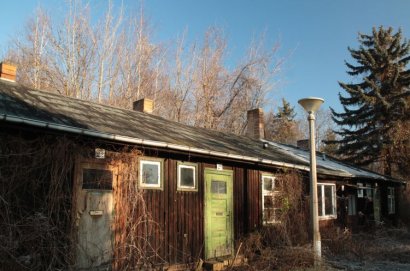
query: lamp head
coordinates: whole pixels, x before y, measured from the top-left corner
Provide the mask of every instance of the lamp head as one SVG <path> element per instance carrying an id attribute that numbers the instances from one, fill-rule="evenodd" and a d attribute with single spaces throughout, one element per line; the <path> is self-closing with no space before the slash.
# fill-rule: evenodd
<path id="1" fill-rule="evenodd" d="M 317 111 L 324 102 L 324 99 L 315 97 L 307 97 L 309 98 L 304 98 L 299 100 L 298 103 L 309 113 L 313 113 Z"/>

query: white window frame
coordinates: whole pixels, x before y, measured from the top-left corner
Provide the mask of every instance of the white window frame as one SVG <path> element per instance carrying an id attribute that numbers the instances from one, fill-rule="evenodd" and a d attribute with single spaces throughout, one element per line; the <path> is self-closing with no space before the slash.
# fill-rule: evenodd
<path id="1" fill-rule="evenodd" d="M 388 214 L 394 214 L 396 213 L 395 202 L 395 188 L 393 187 L 388 187 L 387 201 L 388 209 Z"/>
<path id="2" fill-rule="evenodd" d="M 317 183 L 317 188 L 318 190 L 321 189 L 321 197 L 322 197 L 321 201 L 322 205 L 317 207 L 322 209 L 322 215 L 320 216 L 318 212 L 318 216 L 320 220 L 331 219 L 336 219 L 337 217 L 336 195 L 336 186 L 335 184 L 325 183 Z M 332 210 L 333 210 L 332 214 L 328 215 L 324 215 L 325 213 L 326 206 L 325 205 L 325 186 L 331 186 L 332 188 Z M 318 196 L 319 198 L 319 194 L 318 192 Z M 319 204 L 319 200 L 318 198 L 318 202 Z"/>
<path id="3" fill-rule="evenodd" d="M 180 191 L 194 191 L 192 192 L 198 191 L 198 168 L 197 164 L 193 163 L 179 162 L 177 164 L 177 190 Z M 181 169 L 182 169 L 185 168 L 193 169 L 193 177 L 194 185 L 192 186 L 187 186 L 181 185 Z"/>
<path id="4" fill-rule="evenodd" d="M 148 158 L 141 158 L 139 161 L 139 187 L 143 188 L 144 189 L 163 189 L 163 161 L 162 159 Z M 142 174 L 143 172 L 143 164 L 154 165 L 158 166 L 158 179 L 157 184 L 147 184 L 142 182 L 143 178 Z"/>
<path id="5" fill-rule="evenodd" d="M 357 183 L 357 194 L 358 198 L 363 198 L 364 196 L 364 189 L 363 191 L 364 186 L 363 183 Z"/>
<path id="6" fill-rule="evenodd" d="M 370 199 L 373 199 L 374 195 L 374 192 L 372 187 L 371 184 L 369 184 L 357 183 L 357 192 L 358 198 L 362 198 L 366 197 Z"/>
<path id="7" fill-rule="evenodd" d="M 261 182 L 262 188 L 261 187 L 262 195 L 262 211 L 263 223 L 264 225 L 271 224 L 276 224 L 282 222 L 279 220 L 275 219 L 275 214 L 270 221 L 266 219 L 265 210 L 265 196 L 271 196 L 272 198 L 272 203 L 274 204 L 275 197 L 276 197 L 280 196 L 281 192 L 281 191 L 276 190 L 277 178 L 270 174 L 264 174 L 261 176 L 262 180 Z M 265 182 L 265 178 L 271 179 L 272 181 L 272 189 L 271 191 L 267 190 L 264 189 L 265 185 L 264 180 Z M 280 208 L 276 208 L 274 207 L 272 208 L 274 212 L 276 214 L 276 210 L 280 210 Z"/>

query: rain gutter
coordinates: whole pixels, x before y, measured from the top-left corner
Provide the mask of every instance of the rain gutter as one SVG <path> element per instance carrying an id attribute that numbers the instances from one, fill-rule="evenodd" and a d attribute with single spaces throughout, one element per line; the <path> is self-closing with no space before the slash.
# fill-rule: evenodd
<path id="1" fill-rule="evenodd" d="M 309 171 L 309 167 L 284 162 L 280 162 L 267 159 L 258 158 L 247 156 L 215 151 L 175 144 L 157 141 L 143 139 L 102 132 L 59 124 L 36 120 L 15 116 L 4 114 L 2 114 L 0 119 L 7 122 L 22 124 L 49 129 L 94 137 L 104 139 L 134 144 L 140 144 L 146 146 L 158 147 L 190 152 L 199 154 L 203 154 L 220 157 L 233 159 L 276 166 L 297 169 L 307 171 Z"/>
<path id="2" fill-rule="evenodd" d="M 133 144 L 140 144 L 146 146 L 157 147 L 194 153 L 220 157 L 244 161 L 276 166 L 281 167 L 297 169 L 309 172 L 310 168 L 307 166 L 298 165 L 284 162 L 280 162 L 272 160 L 253 157 L 209 150 L 170 143 L 143 139 L 102 132 L 59 124 L 25 118 L 6 114 L 2 114 L 0 120 L 13 123 L 24 124 L 37 127 L 46 128 L 54 130 L 89 136 L 104 139 Z M 340 173 L 333 172 L 331 173 L 320 172 L 320 169 L 318 173 L 322 175 L 345 177 L 360 177 L 346 172 Z M 395 182 L 406 183 L 399 180 L 390 180 L 389 181 Z M 273 145 L 269 141 L 264 140 L 262 141 Z M 385 178 L 378 178 L 384 180 L 388 180 Z M 361 176 L 365 178 L 369 176 Z"/>

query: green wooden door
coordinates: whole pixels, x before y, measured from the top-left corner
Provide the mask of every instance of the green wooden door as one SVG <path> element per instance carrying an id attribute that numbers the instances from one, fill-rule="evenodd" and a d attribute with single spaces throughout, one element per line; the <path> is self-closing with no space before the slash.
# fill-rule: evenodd
<path id="1" fill-rule="evenodd" d="M 232 196 L 233 192 L 232 179 L 232 171 L 220 171 L 209 169 L 205 169 L 205 240 L 205 258 L 207 259 L 225 256 L 232 255 L 233 249 L 233 203 Z"/>

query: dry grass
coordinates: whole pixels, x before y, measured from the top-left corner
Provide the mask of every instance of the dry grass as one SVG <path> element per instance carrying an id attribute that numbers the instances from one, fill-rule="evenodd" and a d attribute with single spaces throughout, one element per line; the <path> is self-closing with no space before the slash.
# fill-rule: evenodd
<path id="1" fill-rule="evenodd" d="M 408 256 L 410 252 L 410 233 L 408 229 L 404 228 L 381 228 L 369 233 L 363 233 L 353 234 L 349 232 L 339 233 L 333 233 L 331 238 L 322 239 L 323 244 L 326 249 L 326 253 L 329 259 L 336 258 L 342 258 L 346 260 L 363 261 L 375 261 L 379 260 L 404 263 L 410 263 L 410 259 Z"/>
<path id="2" fill-rule="evenodd" d="M 265 233 L 268 231 L 273 231 L 273 229 L 268 229 L 261 232 L 253 233 L 246 239 L 244 253 L 248 260 L 248 265 L 235 268 L 238 270 L 292 270 L 296 268 L 302 268 L 300 269 L 308 268 L 313 266 L 313 256 L 309 245 L 301 246 L 278 246 L 275 244 L 275 240 L 267 239 Z"/>

